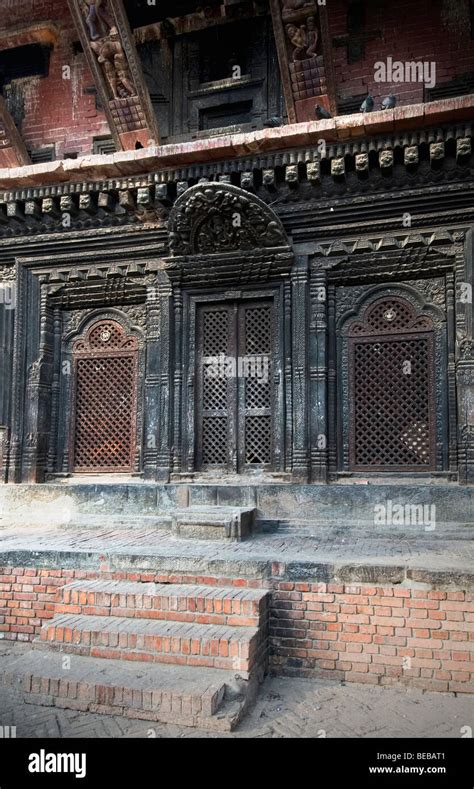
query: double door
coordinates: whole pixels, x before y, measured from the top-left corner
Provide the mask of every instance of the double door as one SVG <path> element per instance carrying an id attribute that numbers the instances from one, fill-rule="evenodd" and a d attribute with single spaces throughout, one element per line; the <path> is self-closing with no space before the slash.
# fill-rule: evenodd
<path id="1" fill-rule="evenodd" d="M 197 425 L 196 464 L 198 470 L 218 470 L 239 473 L 258 468 L 273 471 L 275 463 L 275 408 L 276 402 L 275 379 L 275 319 L 273 299 L 257 299 L 202 304 L 197 308 L 196 403 Z"/>

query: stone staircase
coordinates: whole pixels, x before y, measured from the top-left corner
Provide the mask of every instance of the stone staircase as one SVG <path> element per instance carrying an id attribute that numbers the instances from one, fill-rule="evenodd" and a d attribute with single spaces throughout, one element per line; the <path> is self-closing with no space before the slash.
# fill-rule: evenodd
<path id="1" fill-rule="evenodd" d="M 20 656 L 2 680 L 8 684 L 19 684 L 29 702 L 98 713 L 110 714 L 221 731 L 232 731 L 255 698 L 266 669 L 267 643 L 268 592 L 261 589 L 196 585 L 141 583 L 98 579 L 72 582 L 62 588 L 54 617 L 44 625 L 31 651 Z"/>

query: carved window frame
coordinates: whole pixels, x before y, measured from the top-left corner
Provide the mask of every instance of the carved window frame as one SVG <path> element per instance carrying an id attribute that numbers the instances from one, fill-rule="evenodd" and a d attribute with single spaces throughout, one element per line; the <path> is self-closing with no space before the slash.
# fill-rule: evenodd
<path id="1" fill-rule="evenodd" d="M 449 464 L 449 437 L 448 388 L 450 384 L 450 378 L 448 370 L 448 354 L 447 317 L 445 311 L 427 300 L 422 292 L 415 286 L 396 283 L 383 283 L 376 285 L 354 286 L 354 308 L 345 311 L 336 323 L 336 340 L 337 400 L 335 412 L 337 444 L 336 459 L 336 474 L 355 474 L 388 476 L 405 472 L 418 474 L 447 473 L 451 470 Z M 350 409 L 351 399 L 350 368 L 350 336 L 353 325 L 364 323 L 364 317 L 372 305 L 384 298 L 392 298 L 408 302 L 417 318 L 428 317 L 433 327 L 434 377 L 433 381 L 435 410 L 434 419 L 435 450 L 433 467 L 414 469 L 399 467 L 359 471 L 351 469 L 350 458 Z"/>
<path id="2" fill-rule="evenodd" d="M 72 438 L 74 430 L 75 406 L 74 402 L 75 348 L 79 342 L 84 341 L 97 323 L 105 321 L 113 321 L 119 324 L 126 336 L 136 340 L 137 352 L 135 383 L 136 417 L 133 431 L 135 438 L 135 453 L 132 471 L 127 473 L 141 474 L 143 463 L 144 405 L 145 365 L 145 338 L 141 329 L 134 325 L 127 314 L 118 307 L 105 309 L 88 310 L 76 329 L 66 334 L 63 338 L 59 365 L 68 364 L 71 374 L 61 377 L 61 381 L 59 401 L 61 405 L 57 434 L 57 457 L 55 470 L 49 468 L 49 473 L 73 474 Z"/>

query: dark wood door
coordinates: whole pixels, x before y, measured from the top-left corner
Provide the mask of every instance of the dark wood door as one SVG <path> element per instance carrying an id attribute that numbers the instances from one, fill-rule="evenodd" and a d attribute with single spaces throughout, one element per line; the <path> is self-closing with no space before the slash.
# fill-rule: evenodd
<path id="1" fill-rule="evenodd" d="M 272 299 L 260 299 L 253 301 L 239 301 L 201 305 L 197 311 L 197 467 L 201 470 L 240 472 L 257 468 L 272 470 L 274 466 L 274 379 L 272 373 L 274 362 L 274 304 Z"/>

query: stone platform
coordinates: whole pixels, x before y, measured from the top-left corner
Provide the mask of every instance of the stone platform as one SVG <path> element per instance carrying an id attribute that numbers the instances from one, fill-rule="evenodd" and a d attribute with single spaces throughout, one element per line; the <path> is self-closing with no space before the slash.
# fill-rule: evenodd
<path id="1" fill-rule="evenodd" d="M 122 485 L 7 486 L 0 489 L 3 505 L 0 532 L 0 639 L 33 641 L 33 654 L 23 656 L 9 680 L 49 703 L 106 712 L 167 721 L 169 703 L 182 724 L 230 731 L 253 700 L 267 664 L 272 673 L 461 693 L 473 693 L 474 550 L 473 499 L 471 489 L 445 485 L 337 485 L 331 489 L 306 486 L 231 487 L 151 486 L 138 483 Z M 435 508 L 426 522 L 384 523 L 373 517 L 378 504 L 393 514 L 395 506 Z M 183 672 L 201 670 L 214 695 L 210 708 L 201 681 L 196 684 L 196 698 L 171 698 Z M 58 658 L 67 654 L 78 673 L 71 676 L 73 698 L 58 677 Z M 126 681 L 135 671 L 145 678 L 153 703 L 142 688 Z M 186 539 L 173 525 L 180 519 L 193 525 Z M 251 609 L 238 611 L 240 594 Z M 165 693 L 164 707 L 155 703 L 159 693 Z M 268 632 L 263 611 L 262 600 L 268 608 Z M 216 514 L 207 523 L 204 512 Z"/>

